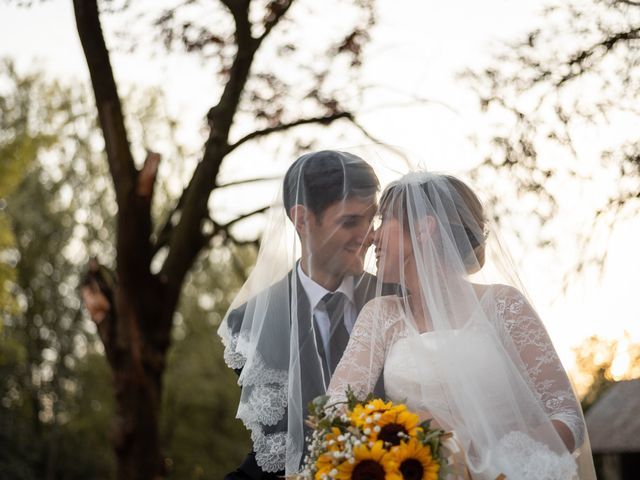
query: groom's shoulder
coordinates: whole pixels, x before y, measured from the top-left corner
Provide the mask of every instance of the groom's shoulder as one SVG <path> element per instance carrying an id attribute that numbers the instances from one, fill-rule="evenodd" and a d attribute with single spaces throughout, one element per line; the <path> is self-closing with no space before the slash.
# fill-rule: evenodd
<path id="1" fill-rule="evenodd" d="M 261 301 L 258 300 L 262 299 L 267 306 L 269 304 L 269 300 L 273 301 L 276 295 L 280 295 L 283 291 L 287 293 L 290 289 L 291 270 L 285 276 L 248 299 L 248 300 L 237 307 L 229 311 L 227 315 L 227 322 L 232 332 L 236 333 L 240 330 L 242 322 L 248 307 L 253 308 Z"/>

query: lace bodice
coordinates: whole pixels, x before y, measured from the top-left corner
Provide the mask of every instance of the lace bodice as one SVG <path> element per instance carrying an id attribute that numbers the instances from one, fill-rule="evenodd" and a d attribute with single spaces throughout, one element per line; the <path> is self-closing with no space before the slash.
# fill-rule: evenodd
<path id="1" fill-rule="evenodd" d="M 418 410 L 429 409 L 429 405 L 423 405 L 416 401 L 412 392 L 417 379 L 412 382 L 411 375 L 417 374 L 412 362 L 412 341 L 420 342 L 424 352 L 428 353 L 430 348 L 435 348 L 432 335 L 447 332 L 428 332 L 416 337 L 408 334 L 402 302 L 396 297 L 387 296 L 374 299 L 363 308 L 354 327 L 349 344 L 333 376 L 327 393 L 337 400 L 343 398 L 348 386 L 359 396 L 365 396 L 370 392 L 384 369 L 385 392 L 390 400 L 407 402 L 410 408 Z M 515 349 L 521 362 L 521 368 L 526 370 L 526 379 L 550 419 L 563 422 L 572 432 L 576 445 L 580 445 L 584 434 L 584 425 L 578 404 L 569 381 L 544 326 L 531 306 L 520 292 L 514 288 L 501 285 L 493 285 L 484 293 L 481 302 L 486 315 L 493 323 L 498 336 L 507 349 Z M 491 356 L 483 352 L 481 362 L 486 370 L 491 370 Z M 425 383 L 437 382 L 437 378 L 420 378 L 420 386 L 424 388 Z M 436 375 L 423 367 L 419 370 L 422 377 Z M 437 395 L 429 395 L 429 402 L 445 401 Z M 468 358 L 474 358 L 473 352 L 460 352 Z"/>

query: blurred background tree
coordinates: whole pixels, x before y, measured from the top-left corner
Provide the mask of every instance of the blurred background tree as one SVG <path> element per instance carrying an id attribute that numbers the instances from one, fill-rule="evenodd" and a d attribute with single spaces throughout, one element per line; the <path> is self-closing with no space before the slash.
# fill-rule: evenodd
<path id="1" fill-rule="evenodd" d="M 568 265 L 561 289 L 566 293 L 573 285 L 587 278 L 603 277 L 612 248 L 611 240 L 618 231 L 638 233 L 640 207 L 640 68 L 640 2 L 629 0 L 558 1 L 544 8 L 535 27 L 523 33 L 517 41 L 502 45 L 492 61 L 483 68 L 464 72 L 462 77 L 475 91 L 488 126 L 475 139 L 485 156 L 473 173 L 474 181 L 485 186 L 500 221 L 509 225 L 510 232 L 519 238 L 523 256 L 541 246 L 562 253 L 561 261 Z M 575 379 L 583 399 L 583 407 L 587 410 L 614 381 L 640 377 L 640 346 L 627 335 L 623 338 L 590 337 L 575 349 Z"/>
<path id="2" fill-rule="evenodd" d="M 10 62 L 1 62 L 0 79 L 4 87 L 0 115 L 3 122 L 0 149 L 16 167 L 12 176 L 4 176 L 2 202 L 3 232 L 11 241 L 0 247 L 0 255 L 6 267 L 2 292 L 13 301 L 3 301 L 0 337 L 0 470 L 3 479 L 112 479 L 116 469 L 109 439 L 114 406 L 111 376 L 94 324 L 82 310 L 77 289 L 81 271 L 91 255 L 98 255 L 105 264 L 113 264 L 114 252 L 103 247 L 114 237 L 114 202 L 88 93 L 46 81 L 40 72 L 20 77 Z M 238 394 L 235 374 L 225 366 L 215 331 L 233 293 L 241 283 L 254 257 L 254 246 L 232 248 L 218 244 L 211 256 L 201 258 L 188 280 L 173 332 L 174 344 L 169 354 L 161 424 L 162 443 L 167 455 L 168 478 L 218 478 L 233 468 L 250 448 L 247 433 L 241 424 L 233 420 Z M 141 118 L 147 128 L 161 131 L 173 123 L 161 114 L 157 92 L 131 92 L 128 103 L 136 119 L 133 125 L 140 129 Z M 164 195 L 161 183 L 158 196 Z"/>
<path id="3" fill-rule="evenodd" d="M 14 168 L 12 177 L 13 189 L 3 192 L 4 212 L 7 228 L 13 241 L 0 251 L 13 270 L 12 279 L 5 280 L 3 292 L 15 300 L 2 310 L 4 328 L 0 334 L 0 409 L 1 439 L 0 468 L 4 478 L 68 478 L 107 477 L 112 461 L 107 449 L 108 415 L 112 410 L 108 376 L 101 353 L 92 334 L 93 326 L 81 312 L 76 290 L 83 253 L 74 250 L 75 244 L 88 237 L 96 240 L 109 235 L 108 205 L 114 201 L 106 193 L 106 181 L 102 186 L 92 178 L 101 174 L 95 153 L 90 144 L 96 133 L 95 123 L 88 114 L 90 105 L 77 91 L 44 81 L 40 72 L 20 77 L 9 61 L 0 63 L 0 77 L 3 85 L 1 150 Z M 95 217 L 84 216 L 80 204 L 95 208 Z"/>
<path id="4" fill-rule="evenodd" d="M 537 216 L 538 245 L 556 244 L 558 237 L 555 222 L 559 204 L 567 195 L 567 184 L 580 189 L 569 194 L 581 197 L 581 206 L 590 212 L 580 227 L 577 240 L 571 237 L 577 255 L 566 281 L 574 279 L 588 267 L 602 268 L 607 261 L 608 241 L 618 225 L 637 217 L 640 205 L 640 138 L 637 127 L 640 122 L 638 101 L 640 90 L 640 2 L 628 0 L 591 0 L 562 2 L 544 8 L 536 27 L 524 33 L 518 41 L 503 46 L 489 65 L 482 69 L 466 72 L 463 76 L 476 91 L 485 117 L 493 119 L 487 131 L 485 159 L 474 172 L 476 181 L 492 186 L 492 203 L 499 207 L 498 216 L 502 220 Z M 520 200 L 504 202 L 505 197 Z"/>
<path id="5" fill-rule="evenodd" d="M 593 336 L 584 341 L 580 346 L 575 349 L 576 363 L 576 379 L 581 388 L 579 392 L 583 409 L 585 413 L 601 396 L 612 385 L 617 381 L 640 378 L 640 344 L 635 343 L 626 335 L 621 339 L 605 339 L 597 336 Z"/>

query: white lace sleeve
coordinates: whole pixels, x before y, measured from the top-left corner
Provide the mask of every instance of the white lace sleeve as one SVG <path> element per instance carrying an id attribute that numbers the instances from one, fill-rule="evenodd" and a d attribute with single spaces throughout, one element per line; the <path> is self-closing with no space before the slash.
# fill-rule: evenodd
<path id="1" fill-rule="evenodd" d="M 575 446 L 580 446 L 584 435 L 584 425 L 579 404 L 574 394 L 569 380 L 544 326 L 533 308 L 519 291 L 511 287 L 499 286 L 495 295 L 498 320 L 502 320 L 505 331 L 513 342 L 525 366 L 532 385 L 550 419 L 560 421 L 568 427 L 573 435 Z"/>
<path id="2" fill-rule="evenodd" d="M 351 388 L 357 397 L 364 397 L 373 391 L 382 371 L 388 346 L 397 334 L 398 327 L 402 326 L 397 297 L 388 296 L 376 298 L 367 303 L 360 312 L 351 334 L 349 342 L 342 357 L 332 377 L 327 393 L 333 401 L 345 400 L 347 388 Z"/>

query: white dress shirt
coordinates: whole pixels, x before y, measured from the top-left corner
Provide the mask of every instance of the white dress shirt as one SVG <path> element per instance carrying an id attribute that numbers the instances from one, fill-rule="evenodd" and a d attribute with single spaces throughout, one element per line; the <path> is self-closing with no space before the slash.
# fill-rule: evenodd
<path id="1" fill-rule="evenodd" d="M 329 352 L 329 341 L 330 323 L 328 314 L 324 305 L 321 301 L 326 294 L 331 293 L 340 292 L 344 294 L 349 301 L 345 303 L 344 323 L 347 330 L 350 334 L 357 318 L 357 314 L 354 302 L 354 280 L 352 276 L 346 276 L 338 288 L 332 292 L 317 283 L 304 273 L 299 262 L 297 268 L 297 272 L 301 283 L 309 301 L 312 316 L 319 330 L 325 352 Z"/>

